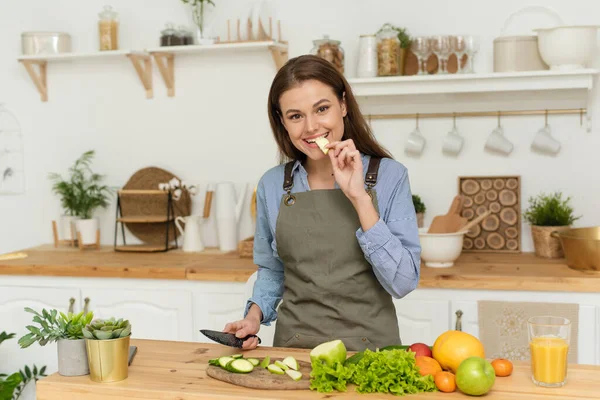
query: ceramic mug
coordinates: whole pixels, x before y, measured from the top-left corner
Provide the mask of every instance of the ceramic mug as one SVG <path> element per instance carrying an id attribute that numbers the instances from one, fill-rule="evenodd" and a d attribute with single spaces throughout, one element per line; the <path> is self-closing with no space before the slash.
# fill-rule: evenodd
<path id="1" fill-rule="evenodd" d="M 442 148 L 444 153 L 449 155 L 456 156 L 461 152 L 464 142 L 464 138 L 460 135 L 456 129 L 454 129 L 448 133 L 444 139 Z"/>
<path id="2" fill-rule="evenodd" d="M 509 155 L 513 150 L 514 146 L 504 135 L 503 129 L 500 127 L 495 128 L 488 138 L 485 145 L 485 149 L 494 152 L 500 153 L 505 155 Z"/>
<path id="3" fill-rule="evenodd" d="M 551 130 L 548 125 L 537 132 L 531 145 L 531 149 L 542 153 L 555 154 L 559 152 L 562 144 L 551 136 Z"/>
<path id="4" fill-rule="evenodd" d="M 408 138 L 405 144 L 405 153 L 415 155 L 420 155 L 423 151 L 425 144 L 426 140 L 421 134 L 418 128 L 409 134 Z"/>

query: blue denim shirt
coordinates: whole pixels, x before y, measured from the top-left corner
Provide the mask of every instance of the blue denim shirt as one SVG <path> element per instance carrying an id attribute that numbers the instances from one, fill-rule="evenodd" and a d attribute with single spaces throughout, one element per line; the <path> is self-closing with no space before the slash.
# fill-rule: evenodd
<path id="1" fill-rule="evenodd" d="M 373 227 L 364 232 L 360 227 L 356 232 L 356 237 L 367 261 L 372 265 L 374 273 L 383 288 L 395 298 L 402 298 L 417 287 L 420 274 L 420 258 L 421 252 L 415 210 L 413 205 L 407 169 L 401 163 L 384 157 L 380 164 L 377 182 L 374 188 L 377 195 L 380 219 Z M 257 217 L 253 253 L 254 263 L 258 266 L 257 277 L 253 290 L 253 296 L 247 301 L 244 317 L 253 302 L 261 309 L 263 316 L 262 324 L 268 325 L 277 318 L 277 307 L 282 298 L 284 287 L 284 267 L 278 255 L 275 232 L 281 199 L 283 195 L 284 163 L 267 171 L 261 178 L 257 187 Z M 294 166 L 292 193 L 309 191 L 308 175 L 302 164 L 297 161 Z M 362 154 L 363 173 L 366 174 L 370 157 Z"/>

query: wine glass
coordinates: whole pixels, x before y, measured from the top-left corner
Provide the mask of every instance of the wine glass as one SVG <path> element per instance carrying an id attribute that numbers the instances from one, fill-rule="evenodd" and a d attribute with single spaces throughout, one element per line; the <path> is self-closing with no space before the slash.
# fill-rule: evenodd
<path id="1" fill-rule="evenodd" d="M 436 55 L 438 59 L 439 65 L 438 74 L 446 74 L 448 73 L 445 67 L 448 57 L 450 53 L 450 45 L 448 36 L 440 35 L 435 35 L 430 38 L 430 44 L 432 52 Z"/>
<path id="2" fill-rule="evenodd" d="M 462 67 L 462 58 L 466 51 L 466 44 L 465 37 L 461 35 L 450 36 L 450 43 L 451 51 L 456 55 L 457 59 L 457 73 L 464 73 L 464 69 Z"/>
<path id="3" fill-rule="evenodd" d="M 419 36 L 413 38 L 411 46 L 411 50 L 415 55 L 418 59 L 418 75 L 426 75 L 427 73 L 426 65 L 428 57 L 431 55 L 431 50 L 428 38 L 424 36 Z"/>
<path id="4" fill-rule="evenodd" d="M 473 62 L 474 55 L 478 52 L 479 48 L 479 38 L 472 35 L 464 36 L 465 40 L 465 53 L 467 54 L 468 58 L 467 68 L 465 72 L 474 73 Z"/>

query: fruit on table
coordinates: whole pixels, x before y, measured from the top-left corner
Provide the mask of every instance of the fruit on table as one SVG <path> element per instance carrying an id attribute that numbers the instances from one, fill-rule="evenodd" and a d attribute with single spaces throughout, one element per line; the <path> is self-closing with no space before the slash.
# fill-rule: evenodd
<path id="1" fill-rule="evenodd" d="M 510 376 L 513 370 L 513 365 L 511 361 L 506 359 L 494 359 L 491 363 L 491 364 L 495 371 L 496 376 L 501 377 L 503 377 Z"/>
<path id="2" fill-rule="evenodd" d="M 455 375 L 450 372 L 446 371 L 441 371 L 436 374 L 434 380 L 436 387 L 441 391 L 447 393 L 454 392 L 456 389 L 456 384 Z"/>
<path id="3" fill-rule="evenodd" d="M 310 355 L 311 363 L 322 362 L 329 366 L 333 366 L 336 362 L 343 364 L 346 359 L 347 352 L 346 348 L 344 344 L 341 340 L 335 340 L 323 343 L 317 346 L 311 350 Z"/>
<path id="4" fill-rule="evenodd" d="M 437 338 L 433 346 L 432 354 L 434 359 L 438 361 L 443 370 L 449 370 L 456 374 L 460 364 L 467 358 L 476 356 L 477 357 L 485 358 L 485 353 L 483 344 L 476 337 L 465 332 L 452 330 L 444 333 Z"/>
<path id="5" fill-rule="evenodd" d="M 284 358 L 282 362 L 283 364 L 292 369 L 297 371 L 300 369 L 299 365 L 297 361 L 294 357 L 289 356 L 285 358 Z"/>
<path id="6" fill-rule="evenodd" d="M 289 376 L 295 381 L 299 381 L 302 377 L 302 373 L 298 371 L 291 369 L 289 369 L 284 372 Z"/>
<path id="7" fill-rule="evenodd" d="M 415 362 L 419 370 L 420 374 L 424 376 L 428 375 L 432 375 L 435 377 L 436 374 L 442 371 L 440 364 L 434 359 L 430 357 L 424 356 L 415 356 Z"/>
<path id="8" fill-rule="evenodd" d="M 459 366 L 456 373 L 456 384 L 461 391 L 468 395 L 478 396 L 486 394 L 494 385 L 496 376 L 494 369 L 490 362 L 481 357 L 474 356 L 466 359 Z"/>
<path id="9" fill-rule="evenodd" d="M 423 343 L 415 343 L 411 345 L 410 345 L 407 350 L 415 353 L 415 356 L 423 356 L 432 357 L 432 352 L 429 346 Z"/>
<path id="10" fill-rule="evenodd" d="M 289 367 L 281 361 L 277 360 L 274 363 L 274 365 L 278 366 L 280 368 L 285 371 L 289 369 Z"/>
<path id="11" fill-rule="evenodd" d="M 285 371 L 278 366 L 274 364 L 270 364 L 267 368 L 269 372 L 276 374 L 281 375 L 285 374 Z"/>

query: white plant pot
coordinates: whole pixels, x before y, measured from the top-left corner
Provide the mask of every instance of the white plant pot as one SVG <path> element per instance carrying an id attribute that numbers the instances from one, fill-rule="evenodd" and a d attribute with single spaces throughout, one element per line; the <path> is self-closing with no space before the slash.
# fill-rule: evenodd
<path id="1" fill-rule="evenodd" d="M 98 223 L 97 219 L 93 218 L 92 219 L 80 220 L 77 221 L 77 229 L 80 234 L 82 244 L 85 245 L 96 244 L 96 238 L 98 227 Z"/>
<path id="2" fill-rule="evenodd" d="M 76 222 L 81 218 L 74 216 L 61 215 L 60 220 L 60 227 L 62 234 L 62 240 L 76 240 L 76 231 L 77 233 Z"/>

